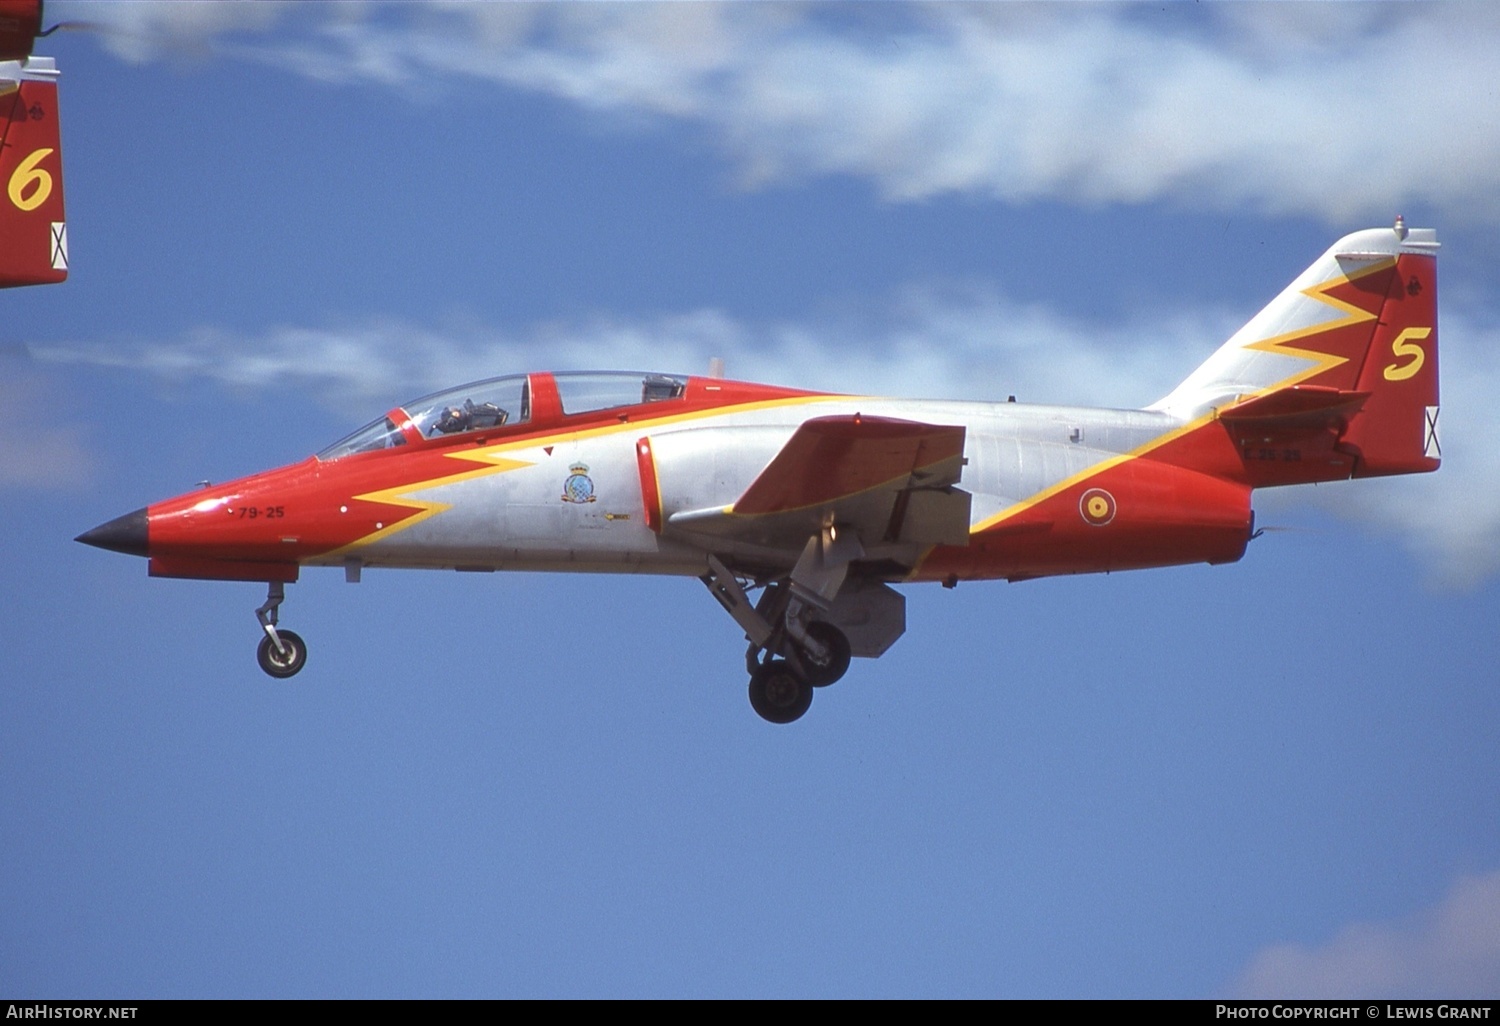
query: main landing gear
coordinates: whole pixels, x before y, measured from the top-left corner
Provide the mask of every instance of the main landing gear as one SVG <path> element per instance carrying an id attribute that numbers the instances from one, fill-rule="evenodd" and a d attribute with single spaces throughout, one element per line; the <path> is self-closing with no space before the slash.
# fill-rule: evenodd
<path id="1" fill-rule="evenodd" d="M 808 711 L 815 689 L 829 686 L 842 678 L 850 667 L 851 649 L 849 640 L 839 628 L 823 620 L 803 619 L 793 614 L 808 612 L 806 607 L 796 609 L 796 601 L 783 581 L 768 584 L 755 610 L 767 623 L 777 623 L 762 643 L 751 641 L 745 658 L 750 675 L 749 698 L 753 709 L 768 722 L 783 724 L 793 722 Z"/>
<path id="2" fill-rule="evenodd" d="M 267 601 L 255 610 L 256 616 L 266 635 L 259 643 L 257 650 L 257 661 L 264 672 L 276 678 L 288 678 L 299 672 L 305 664 L 307 656 L 307 647 L 302 638 L 293 631 L 278 628 L 278 608 L 285 599 L 284 584 L 278 581 L 269 583 Z"/>
<path id="3" fill-rule="evenodd" d="M 782 725 L 799 719 L 811 705 L 814 689 L 834 684 L 846 674 L 851 660 L 851 643 L 842 630 L 817 615 L 828 610 L 842 580 L 847 559 L 837 567 L 836 579 L 826 583 L 801 563 L 791 576 L 768 583 L 753 607 L 741 583 L 716 557 L 709 556 L 710 570 L 702 580 L 724 607 L 745 629 L 749 645 L 745 660 L 750 677 L 748 689 L 751 707 L 765 720 Z M 822 540 L 815 536 L 808 548 L 812 553 Z"/>

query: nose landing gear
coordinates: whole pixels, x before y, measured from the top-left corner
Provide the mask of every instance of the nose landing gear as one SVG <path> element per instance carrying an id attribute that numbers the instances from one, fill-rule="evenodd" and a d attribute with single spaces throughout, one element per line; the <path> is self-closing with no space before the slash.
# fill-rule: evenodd
<path id="1" fill-rule="evenodd" d="M 284 583 L 277 581 L 269 583 L 266 602 L 256 609 L 256 616 L 266 635 L 260 642 L 257 649 L 257 660 L 262 670 L 269 675 L 278 678 L 288 678 L 299 672 L 305 664 L 307 656 L 307 646 L 299 635 L 289 630 L 278 630 L 278 608 L 285 598 Z"/>

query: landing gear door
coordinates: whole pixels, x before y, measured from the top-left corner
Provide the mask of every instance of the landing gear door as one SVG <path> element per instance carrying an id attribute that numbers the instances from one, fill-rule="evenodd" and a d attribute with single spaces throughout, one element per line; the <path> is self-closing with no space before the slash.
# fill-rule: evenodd
<path id="1" fill-rule="evenodd" d="M 820 614 L 820 618 L 837 626 L 848 638 L 852 656 L 875 659 L 889 649 L 905 632 L 905 596 L 886 584 L 868 581 L 849 580 L 840 591 L 829 609 Z"/>

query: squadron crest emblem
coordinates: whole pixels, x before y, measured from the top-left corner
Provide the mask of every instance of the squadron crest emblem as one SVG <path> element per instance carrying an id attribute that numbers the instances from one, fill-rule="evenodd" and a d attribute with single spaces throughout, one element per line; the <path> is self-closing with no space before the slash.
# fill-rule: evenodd
<path id="1" fill-rule="evenodd" d="M 581 463 L 570 466 L 570 474 L 564 482 L 563 487 L 562 501 L 573 503 L 590 503 L 595 502 L 594 485 L 588 474 L 588 465 Z"/>

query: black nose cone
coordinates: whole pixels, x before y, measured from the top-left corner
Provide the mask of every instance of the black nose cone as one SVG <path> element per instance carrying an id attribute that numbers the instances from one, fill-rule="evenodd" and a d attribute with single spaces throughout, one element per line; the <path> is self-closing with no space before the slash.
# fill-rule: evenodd
<path id="1" fill-rule="evenodd" d="M 114 519 L 80 535 L 74 540 L 97 547 L 133 555 L 146 556 L 148 552 L 147 509 L 143 508 Z"/>

